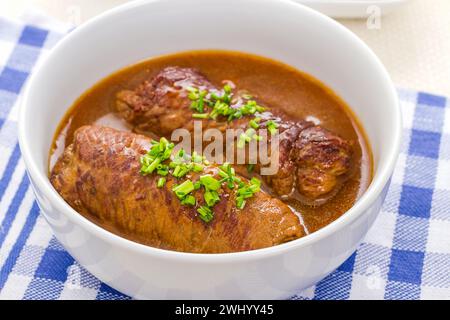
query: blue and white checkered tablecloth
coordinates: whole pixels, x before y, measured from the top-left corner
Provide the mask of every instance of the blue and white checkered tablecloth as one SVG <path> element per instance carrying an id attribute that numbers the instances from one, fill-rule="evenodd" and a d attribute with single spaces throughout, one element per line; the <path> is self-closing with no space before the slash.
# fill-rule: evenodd
<path id="1" fill-rule="evenodd" d="M 374 225 L 357 251 L 333 273 L 313 287 L 298 293 L 293 299 L 450 299 L 450 102 L 446 98 L 421 92 L 398 90 L 404 117 L 404 135 L 401 153 L 386 201 Z M 0 17 L 0 299 L 130 299 L 124 295 L 107 286 L 83 269 L 64 249 L 54 237 L 47 223 L 40 214 L 26 175 L 17 140 L 17 125 L 18 101 L 24 85 L 34 65 L 68 30 L 60 25 L 56 26 L 47 19 L 32 16 L 15 22 Z"/>

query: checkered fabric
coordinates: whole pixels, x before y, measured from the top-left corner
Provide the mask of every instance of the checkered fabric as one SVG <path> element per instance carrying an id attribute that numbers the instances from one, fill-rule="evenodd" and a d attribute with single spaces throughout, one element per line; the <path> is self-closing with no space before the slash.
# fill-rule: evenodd
<path id="1" fill-rule="evenodd" d="M 400 157 L 385 204 L 374 225 L 357 251 L 333 273 L 313 287 L 299 293 L 292 299 L 450 299 L 450 104 L 446 98 L 419 92 L 398 90 L 404 117 L 404 138 Z M 34 65 L 68 30 L 63 28 L 56 29 L 46 20 L 46 28 L 32 20 L 12 21 L 0 17 L 0 299 L 130 299 L 102 283 L 78 264 L 55 239 L 48 225 L 40 214 L 27 178 L 17 142 L 17 118 L 18 100 L 24 85 Z"/>

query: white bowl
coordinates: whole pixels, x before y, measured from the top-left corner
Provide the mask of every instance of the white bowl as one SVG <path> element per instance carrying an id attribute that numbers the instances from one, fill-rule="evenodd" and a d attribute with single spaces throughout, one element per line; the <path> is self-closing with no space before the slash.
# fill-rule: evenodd
<path id="1" fill-rule="evenodd" d="M 356 248 L 372 224 L 383 202 L 398 153 L 401 133 L 401 118 L 395 90 L 385 69 L 369 48 L 347 29 L 325 16 L 294 2 L 275 0 L 173 0 L 169 1 L 138 1 L 111 10 L 78 28 L 62 40 L 33 74 L 26 91 L 20 115 L 19 132 L 21 150 L 41 210 L 57 238 L 77 261 L 101 280 L 128 295 L 140 298 L 284 298 L 319 281 L 341 264 Z M 47 176 L 48 154 L 54 132 L 69 107 L 76 98 L 98 81 L 118 69 L 149 57 L 186 50 L 209 48 L 226 49 L 250 52 L 282 61 L 317 77 L 337 92 L 352 108 L 364 126 L 372 147 L 375 164 L 373 181 L 364 195 L 347 213 L 326 227 L 306 237 L 274 247 L 247 252 L 223 254 L 195 254 L 175 252 L 144 246 L 119 237 L 88 221 L 71 208 L 52 187 Z"/>

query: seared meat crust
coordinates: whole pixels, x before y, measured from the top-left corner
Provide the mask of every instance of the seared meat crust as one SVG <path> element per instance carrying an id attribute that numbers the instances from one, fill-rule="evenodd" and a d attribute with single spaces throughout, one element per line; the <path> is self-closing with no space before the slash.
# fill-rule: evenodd
<path id="1" fill-rule="evenodd" d="M 261 128 L 265 128 L 265 124 L 270 120 L 275 120 L 280 124 L 279 129 L 280 135 L 279 170 L 275 175 L 262 177 L 274 193 L 281 196 L 295 197 L 306 204 L 317 205 L 323 203 L 336 194 L 340 187 L 349 177 L 351 173 L 353 149 L 351 141 L 347 141 L 327 130 L 308 121 L 302 121 L 294 122 L 289 120 L 282 114 L 268 111 L 262 114 Z M 151 79 L 144 82 L 134 90 L 125 90 L 118 93 L 116 106 L 119 113 L 139 132 L 149 132 L 170 138 L 173 129 L 184 128 L 192 132 L 194 120 L 190 108 L 187 87 L 193 87 L 210 91 L 221 92 L 207 78 L 198 71 L 192 68 L 166 67 Z M 230 122 L 210 120 L 202 120 L 204 128 L 218 128 L 223 131 L 227 128 L 245 128 L 249 118 L 244 118 Z M 236 104 L 242 103 L 244 98 L 238 97 Z M 256 171 L 261 168 L 256 166 Z"/>
<path id="2" fill-rule="evenodd" d="M 148 151 L 151 145 L 150 139 L 144 136 L 104 127 L 84 126 L 76 131 L 72 145 L 68 146 L 52 170 L 50 178 L 52 184 L 64 199 L 78 212 L 109 230 L 143 244 L 171 250 L 200 253 L 220 253 L 250 250 L 273 246 L 304 236 L 305 232 L 298 218 L 286 204 L 262 191 L 257 193 L 247 201 L 245 208 L 241 210 L 235 208 L 235 193 L 224 186 L 221 190 L 221 201 L 214 207 L 215 217 L 210 223 L 205 223 L 198 217 L 195 208 L 183 206 L 171 190 L 174 185 L 180 182 L 168 175 L 166 186 L 157 189 L 157 175 L 141 176 L 139 158 Z M 209 165 L 202 174 L 210 174 L 217 177 L 217 168 Z M 200 204 L 204 201 L 200 190 L 194 194 Z M 194 181 L 199 177 L 195 174 L 189 177 Z"/>

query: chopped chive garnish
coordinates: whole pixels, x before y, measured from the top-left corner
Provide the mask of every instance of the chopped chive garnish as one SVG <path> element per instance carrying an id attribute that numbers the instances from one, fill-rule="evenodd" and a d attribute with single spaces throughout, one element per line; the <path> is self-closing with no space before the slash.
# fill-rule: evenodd
<path id="1" fill-rule="evenodd" d="M 191 158 L 192 162 L 197 163 L 201 163 L 203 161 L 203 157 L 199 155 L 198 155 L 196 151 L 195 150 L 192 154 Z"/>
<path id="2" fill-rule="evenodd" d="M 240 119 L 241 117 L 254 114 L 257 112 L 263 112 L 265 109 L 261 106 L 259 106 L 255 100 L 247 100 L 243 105 L 232 105 L 233 97 L 232 88 L 229 84 L 225 84 L 221 92 L 213 91 L 207 91 L 189 87 L 187 90 L 189 90 L 188 97 L 191 101 L 191 109 L 198 112 L 193 114 L 193 118 L 204 119 L 210 118 L 215 120 L 219 116 L 225 117 L 229 121 L 236 119 Z M 203 113 L 207 107 L 212 108 L 211 113 Z M 247 99 L 251 98 L 251 96 L 246 95 Z"/>
<path id="3" fill-rule="evenodd" d="M 146 173 L 152 173 L 156 168 L 159 164 L 161 160 L 160 158 L 155 158 L 157 159 L 154 159 L 148 167 L 147 166 Z"/>
<path id="4" fill-rule="evenodd" d="M 198 173 L 203 171 L 203 165 L 196 163 L 194 163 L 193 166 L 193 171 Z"/>
<path id="5" fill-rule="evenodd" d="M 215 191 L 207 191 L 204 193 L 204 197 L 205 201 L 209 207 L 213 207 L 216 203 L 220 201 L 220 198 L 217 192 Z"/>
<path id="6" fill-rule="evenodd" d="M 237 144 L 237 148 L 241 149 L 244 148 L 246 141 L 246 136 L 245 134 L 241 134 L 239 137 L 238 143 Z"/>
<path id="7" fill-rule="evenodd" d="M 200 177 L 200 181 L 204 187 L 208 190 L 217 191 L 220 187 L 220 182 L 214 178 L 210 175 L 204 175 Z"/>
<path id="8" fill-rule="evenodd" d="M 161 138 L 159 142 L 152 142 L 152 146 L 148 152 L 143 156 L 142 156 L 140 160 L 141 168 L 140 172 L 144 175 L 150 174 L 156 170 L 160 164 L 162 162 L 169 158 L 171 154 L 174 147 L 174 143 L 169 143 L 167 139 Z"/>
<path id="9" fill-rule="evenodd" d="M 177 165 L 174 170 L 172 174 L 174 177 L 178 177 L 181 170 L 181 165 Z"/>
<path id="10" fill-rule="evenodd" d="M 194 185 L 192 181 L 191 180 L 187 180 L 182 183 L 172 188 L 172 189 L 180 200 L 184 198 L 187 195 L 194 190 Z"/>
<path id="11" fill-rule="evenodd" d="M 252 164 L 248 164 L 247 167 L 247 171 L 250 173 L 252 173 L 254 169 L 254 166 L 256 165 Z"/>
<path id="12" fill-rule="evenodd" d="M 223 88 L 223 89 L 225 93 L 230 94 L 232 90 L 231 86 L 229 84 L 225 84 Z"/>
<path id="13" fill-rule="evenodd" d="M 261 186 L 261 182 L 258 178 L 254 177 L 252 177 L 250 181 L 251 184 L 259 187 Z"/>
<path id="14" fill-rule="evenodd" d="M 255 134 L 252 136 L 253 139 L 257 141 L 261 141 L 262 140 L 262 136 Z"/>
<path id="15" fill-rule="evenodd" d="M 181 200 L 181 204 L 186 205 L 195 206 L 196 202 L 196 201 L 195 197 L 191 195 L 188 195 L 186 196 Z"/>
<path id="16" fill-rule="evenodd" d="M 222 183 L 226 182 L 229 189 L 234 189 L 235 185 L 235 183 L 239 184 L 241 182 L 239 178 L 235 176 L 235 172 L 234 168 L 231 167 L 229 163 L 224 163 L 223 165 L 219 167 L 219 174 L 222 178 L 220 182 Z"/>
<path id="17" fill-rule="evenodd" d="M 203 113 L 204 109 L 204 97 L 206 96 L 207 92 L 205 91 L 201 91 L 199 95 L 199 99 L 197 105 L 197 110 L 201 113 Z"/>
<path id="18" fill-rule="evenodd" d="M 177 152 L 176 157 L 181 158 L 185 155 L 185 150 L 182 148 Z"/>
<path id="19" fill-rule="evenodd" d="M 273 135 L 277 132 L 278 124 L 273 121 L 274 120 L 269 120 L 267 123 L 267 128 L 269 131 L 271 135 Z"/>
<path id="20" fill-rule="evenodd" d="M 249 121 L 249 125 L 254 129 L 255 129 L 255 130 L 259 128 L 259 125 L 254 119 Z"/>
<path id="21" fill-rule="evenodd" d="M 208 174 L 201 176 L 195 183 L 188 179 L 180 184 L 173 186 L 172 190 L 183 205 L 196 206 L 197 202 L 192 192 L 205 187 L 204 197 L 205 205 L 198 208 L 199 217 L 206 222 L 210 222 L 213 218 L 214 214 L 212 209 L 220 200 L 219 190 L 224 182 L 231 189 L 236 189 L 236 206 L 240 209 L 244 208 L 247 199 L 251 197 L 260 190 L 260 181 L 253 177 L 248 184 L 235 175 L 235 169 L 228 163 L 224 163 L 218 170 L 219 180 Z M 140 158 L 141 174 L 146 175 L 156 172 L 160 176 L 156 183 L 157 187 L 162 189 L 166 184 L 166 177 L 169 173 L 176 178 L 182 178 L 192 171 L 199 173 L 204 170 L 204 165 L 210 165 L 204 156 L 199 155 L 194 151 L 190 157 L 182 148 L 172 156 L 174 144 L 162 137 L 159 142 L 152 140 L 150 150 Z M 228 120 L 237 119 L 245 115 L 259 112 L 264 109 L 258 106 L 255 101 L 248 101 L 243 107 L 235 108 L 230 106 L 232 94 L 231 86 L 225 85 L 222 96 L 212 93 L 208 99 L 208 92 L 189 88 L 189 96 L 198 111 L 203 112 L 203 107 L 214 106 L 208 117 L 215 117 L 221 115 L 226 116 Z M 242 147 L 253 139 L 258 140 L 262 138 L 254 131 L 259 128 L 260 118 L 256 117 L 249 122 L 250 126 L 239 138 Z M 271 127 L 278 128 L 277 124 L 268 122 L 269 132 Z M 199 113 L 200 117 L 207 119 L 208 113 Z M 253 170 L 254 165 L 248 165 L 249 172 Z M 197 118 L 197 113 L 192 116 Z"/>
<path id="22" fill-rule="evenodd" d="M 250 184 L 242 184 L 240 185 L 238 191 L 237 189 L 236 207 L 240 209 L 244 208 L 246 202 L 245 199 L 252 197 L 255 193 L 260 191 L 260 187 L 261 183 L 259 179 L 258 179 L 254 177 L 250 180 Z"/>
<path id="23" fill-rule="evenodd" d="M 165 184 L 166 183 L 166 179 L 164 177 L 160 177 L 162 178 L 159 178 L 157 182 L 157 186 L 158 188 L 162 188 Z"/>
<path id="24" fill-rule="evenodd" d="M 208 223 L 209 222 L 213 219 L 213 213 L 211 209 L 209 207 L 205 206 L 201 206 L 201 207 L 197 209 L 198 214 L 199 212 L 199 217 L 204 221 Z"/>
<path id="25" fill-rule="evenodd" d="M 241 133 L 238 140 L 237 147 L 237 148 L 241 149 L 244 148 L 245 144 L 249 142 L 253 139 L 259 141 L 263 138 L 261 137 L 254 132 L 256 131 L 252 128 L 248 128 L 245 133 Z"/>
<path id="26" fill-rule="evenodd" d="M 159 164 L 157 167 L 157 174 L 163 176 L 167 176 L 167 175 L 169 172 L 169 167 L 167 165 Z"/>
<path id="27" fill-rule="evenodd" d="M 236 200 L 236 207 L 239 209 L 243 209 L 245 205 L 246 201 L 245 202 L 244 198 L 238 197 Z"/>
<path id="28" fill-rule="evenodd" d="M 245 135 L 249 137 L 251 140 L 250 136 L 255 133 L 255 130 L 253 128 L 249 128 L 245 131 Z"/>
<path id="29" fill-rule="evenodd" d="M 191 109 L 195 110 L 200 113 L 204 113 L 205 102 L 205 98 L 208 93 L 205 89 L 200 91 L 198 89 L 194 88 L 188 88 L 187 90 L 189 91 L 188 98 L 192 101 L 191 104 Z"/>
<path id="30" fill-rule="evenodd" d="M 196 119 L 206 119 L 210 116 L 209 115 L 208 113 L 196 113 L 192 114 L 192 117 Z"/>

